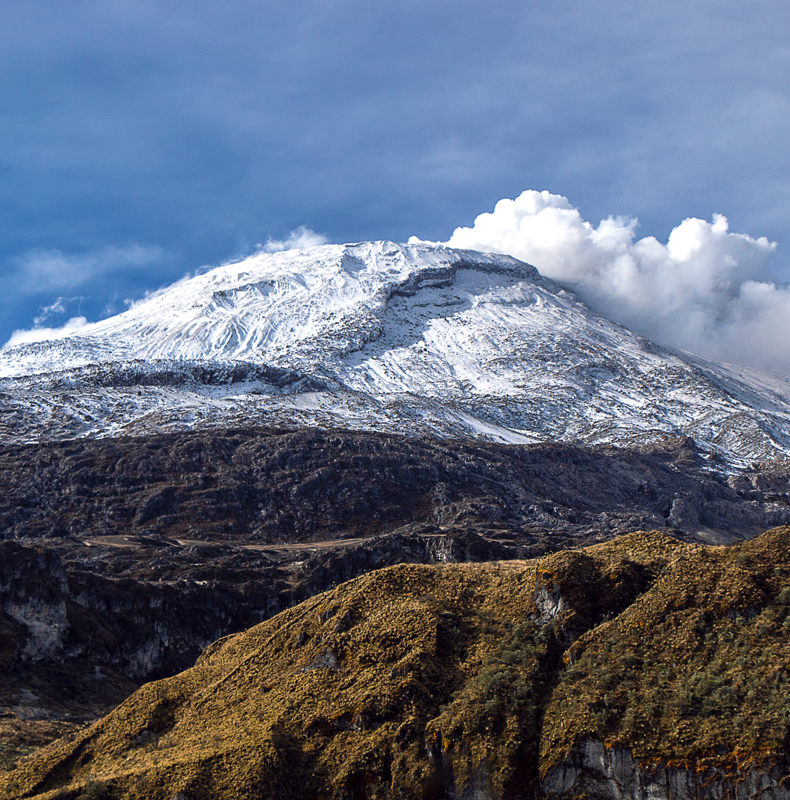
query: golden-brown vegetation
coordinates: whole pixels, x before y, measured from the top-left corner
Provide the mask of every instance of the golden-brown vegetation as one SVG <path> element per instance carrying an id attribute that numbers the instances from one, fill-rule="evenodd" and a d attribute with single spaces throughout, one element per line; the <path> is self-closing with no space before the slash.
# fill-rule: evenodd
<path id="1" fill-rule="evenodd" d="M 363 576 L 208 648 L 192 670 L 145 686 L 103 720 L 28 757 L 0 778 L 0 796 L 7 798 L 170 800 L 180 793 L 194 800 L 235 800 L 242 798 L 430 798 L 481 780 L 495 797 L 531 793 L 545 769 L 561 761 L 574 743 L 589 735 L 631 748 L 637 758 L 681 762 L 694 768 L 783 758 L 790 721 L 787 687 L 790 650 L 790 529 L 783 527 L 735 548 L 690 546 L 657 532 L 637 532 L 602 545 L 528 561 L 444 566 L 398 566 Z"/>

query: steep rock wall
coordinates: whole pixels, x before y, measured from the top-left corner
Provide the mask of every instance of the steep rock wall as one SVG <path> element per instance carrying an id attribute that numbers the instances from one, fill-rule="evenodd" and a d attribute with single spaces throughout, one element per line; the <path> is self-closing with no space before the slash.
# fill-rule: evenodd
<path id="1" fill-rule="evenodd" d="M 662 764 L 644 764 L 634 759 L 630 750 L 620 747 L 608 747 L 598 739 L 585 739 L 574 746 L 564 761 L 548 770 L 541 783 L 541 788 L 547 800 L 563 800 L 582 797 L 600 800 L 758 800 L 790 800 L 790 786 L 787 775 L 776 765 L 769 762 L 749 765 L 730 771 L 721 768 L 696 770 L 692 768 Z"/>

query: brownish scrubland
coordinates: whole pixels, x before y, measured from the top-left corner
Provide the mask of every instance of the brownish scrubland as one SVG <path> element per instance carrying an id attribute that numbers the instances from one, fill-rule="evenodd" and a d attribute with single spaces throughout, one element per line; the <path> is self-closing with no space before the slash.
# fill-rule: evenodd
<path id="1" fill-rule="evenodd" d="M 742 544 L 722 547 L 682 542 L 661 532 L 635 532 L 602 544 L 525 561 L 445 565 L 400 565 L 363 575 L 207 648 L 192 669 L 142 687 L 105 718 L 30 755 L 0 777 L 0 795 L 6 799 L 235 800 L 242 798 L 430 798 L 609 797 L 619 786 L 684 784 L 687 797 L 749 796 L 756 780 L 771 797 L 785 797 L 790 706 L 787 701 L 790 654 L 790 528 L 783 526 Z"/>

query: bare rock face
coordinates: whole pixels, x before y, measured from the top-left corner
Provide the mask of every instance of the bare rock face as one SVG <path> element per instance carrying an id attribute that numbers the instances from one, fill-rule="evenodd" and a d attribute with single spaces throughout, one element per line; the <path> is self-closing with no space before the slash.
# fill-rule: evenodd
<path id="1" fill-rule="evenodd" d="M 98 684 L 110 677 L 101 687 L 99 706 L 120 701 L 138 682 L 169 674 L 192 663 L 201 649 L 229 630 L 252 622 L 241 597 L 231 591 L 218 590 L 212 598 L 207 591 L 196 586 L 145 585 L 131 580 L 113 580 L 96 575 L 67 570 L 56 552 L 0 541 L 0 673 L 3 677 L 0 705 L 15 707 L 17 695 L 35 683 L 40 709 L 72 711 L 86 702 L 90 706 Z"/>
<path id="2" fill-rule="evenodd" d="M 78 441 L 0 448 L 0 538 L 94 539 L 99 536 L 155 535 L 178 539 L 269 544 L 329 540 L 342 536 L 375 536 L 415 523 L 515 532 L 526 541 L 541 540 L 553 548 L 583 544 L 596 535 L 606 538 L 629 530 L 671 527 L 716 543 L 750 537 L 767 528 L 790 521 L 790 466 L 756 467 L 730 479 L 713 471 L 689 439 L 672 439 L 645 449 L 583 448 L 563 444 L 507 445 L 407 438 L 382 434 L 308 430 L 279 430 L 252 428 L 177 433 L 135 438 Z"/>
<path id="3" fill-rule="evenodd" d="M 540 625 L 544 625 L 562 616 L 568 609 L 568 605 L 566 599 L 562 596 L 560 587 L 555 583 L 548 584 L 539 579 L 536 583 L 534 601 L 541 615 L 536 620 Z"/>
<path id="4" fill-rule="evenodd" d="M 67 585 L 65 571 L 56 555 L 49 552 L 37 552 L 10 542 L 1 542 L 0 547 L 0 596 L 7 629 L 14 632 L 7 637 L 4 649 L 7 658 L 13 661 L 16 656 L 35 661 L 56 654 L 62 650 L 69 625 L 64 595 Z"/>
<path id="5" fill-rule="evenodd" d="M 589 797 L 598 800 L 665 800 L 719 800 L 726 797 L 735 800 L 788 800 L 790 793 L 786 778 L 776 766 L 767 764 L 733 772 L 714 768 L 700 771 L 664 764 L 644 764 L 635 759 L 628 749 L 620 747 L 608 747 L 598 739 L 585 739 L 574 746 L 570 754 L 562 763 L 551 768 L 541 782 L 541 788 L 547 800 L 562 800 L 566 798 Z"/>

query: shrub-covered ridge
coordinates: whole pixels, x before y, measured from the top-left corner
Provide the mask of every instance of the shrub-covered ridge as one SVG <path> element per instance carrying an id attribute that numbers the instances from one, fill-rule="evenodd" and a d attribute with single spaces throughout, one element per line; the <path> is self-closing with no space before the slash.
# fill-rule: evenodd
<path id="1" fill-rule="evenodd" d="M 608 748 L 625 747 L 643 764 L 676 764 L 692 770 L 725 769 L 734 776 L 753 766 L 773 765 L 784 776 L 788 731 L 787 675 L 790 664 L 790 529 L 781 527 L 739 546 L 726 548 L 684 544 L 659 532 L 636 532 L 601 545 L 527 561 L 441 566 L 402 565 L 371 573 L 311 599 L 246 632 L 221 640 L 207 649 L 193 669 L 145 686 L 97 724 L 32 756 L 0 778 L 0 796 L 11 798 L 116 798 L 120 800 L 236 800 L 240 798 L 441 798 L 476 791 L 493 799 L 540 796 L 542 776 L 563 761 L 580 741 L 600 738 Z"/>

